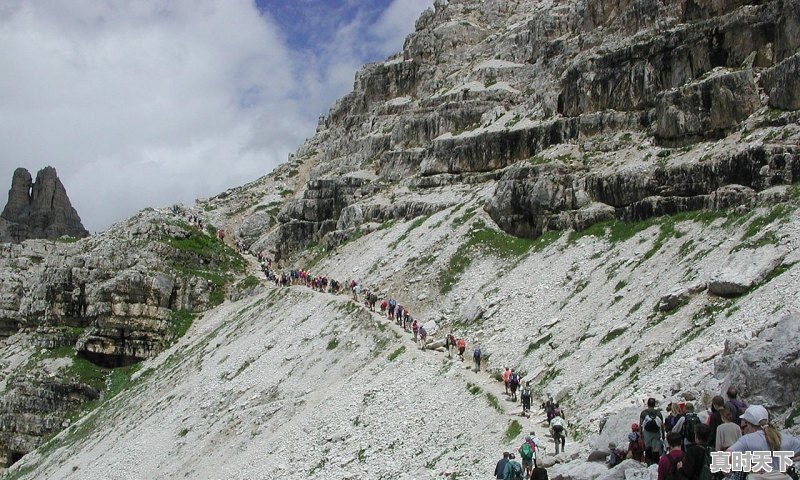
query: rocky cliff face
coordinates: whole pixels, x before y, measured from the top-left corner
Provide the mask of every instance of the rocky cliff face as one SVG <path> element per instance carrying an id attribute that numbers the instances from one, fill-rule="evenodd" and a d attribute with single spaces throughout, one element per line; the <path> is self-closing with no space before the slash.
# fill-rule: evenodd
<path id="1" fill-rule="evenodd" d="M 225 285 L 243 264 L 239 256 L 208 233 L 199 231 L 171 213 L 149 210 L 92 238 L 76 241 L 27 240 L 21 244 L 6 244 L 0 251 L 0 340 L 6 344 L 4 359 L 8 368 L 3 374 L 0 392 L 0 463 L 10 464 L 60 430 L 67 419 L 76 415 L 86 401 L 100 398 L 108 388 L 104 379 L 116 369 L 132 366 L 163 351 L 186 329 L 184 323 L 198 312 L 223 301 Z"/>
<path id="2" fill-rule="evenodd" d="M 397 188 L 427 189 L 462 183 L 496 183 L 496 193 L 487 203 L 487 210 L 502 229 L 515 235 L 537 236 L 548 230 L 581 229 L 608 219 L 636 220 L 680 211 L 750 206 L 777 198 L 760 192 L 797 182 L 796 124 L 798 2 L 789 0 L 724 2 L 686 1 L 638 2 L 518 2 L 501 0 L 478 3 L 467 1 L 439 2 L 419 19 L 400 56 L 366 67 L 357 75 L 353 91 L 335 104 L 316 135 L 298 153 L 314 165 L 300 181 L 296 199 L 290 201 L 255 243 L 281 256 L 310 243 L 333 245 L 352 235 L 362 222 L 367 230 L 371 223 L 404 216 L 402 209 L 381 208 L 385 197 L 419 202 Z M 779 138 L 750 138 L 752 133 L 789 124 Z M 353 211 L 384 211 L 374 217 L 353 215 Z M 442 207 L 434 201 L 419 210 L 429 213 Z"/>
<path id="3" fill-rule="evenodd" d="M 53 239 L 63 236 L 82 238 L 90 235 L 83 226 L 76 210 L 72 207 L 63 185 L 59 179 L 54 168 L 46 167 L 37 173 L 36 181 L 34 183 L 30 174 L 25 168 L 18 168 L 14 173 L 7 203 L 0 217 L 4 220 L 0 225 L 0 242 L 13 242 L 18 243 L 26 239 L 44 238 Z"/>

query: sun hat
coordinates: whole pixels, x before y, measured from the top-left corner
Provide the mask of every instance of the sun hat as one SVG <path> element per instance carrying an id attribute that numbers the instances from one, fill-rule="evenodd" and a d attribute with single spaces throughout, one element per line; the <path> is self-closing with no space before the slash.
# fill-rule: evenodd
<path id="1" fill-rule="evenodd" d="M 744 420 L 753 425 L 760 426 L 761 420 L 768 420 L 769 416 L 767 410 L 761 405 L 751 405 L 746 409 L 745 413 L 740 416 L 740 420 Z"/>

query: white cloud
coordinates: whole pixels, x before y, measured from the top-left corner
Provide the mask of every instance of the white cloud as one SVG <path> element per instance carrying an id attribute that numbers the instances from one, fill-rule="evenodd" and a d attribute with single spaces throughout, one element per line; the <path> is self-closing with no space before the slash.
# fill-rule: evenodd
<path id="1" fill-rule="evenodd" d="M 330 34 L 327 48 L 303 54 L 289 51 L 281 31 L 266 14 L 260 16 L 252 0 L 129 0 L 90 2 L 79 0 L 20 0 L 0 6 L 0 159 L 0 185 L 9 183 L 13 169 L 22 165 L 33 172 L 49 164 L 57 168 L 72 201 L 90 231 L 102 229 L 144 207 L 188 202 L 252 180 L 270 171 L 313 132 L 318 113 L 326 112 L 331 102 L 351 89 L 354 73 L 368 54 L 367 41 L 384 56 L 402 49 L 402 37 L 413 30 L 413 21 L 431 1 L 395 0 L 380 17 L 376 26 L 368 25 L 367 15 L 357 15 Z"/>

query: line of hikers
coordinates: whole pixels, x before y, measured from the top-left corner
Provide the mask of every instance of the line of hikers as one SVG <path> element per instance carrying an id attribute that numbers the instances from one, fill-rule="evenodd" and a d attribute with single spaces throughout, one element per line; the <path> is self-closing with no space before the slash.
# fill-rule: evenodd
<path id="1" fill-rule="evenodd" d="M 658 463 L 658 480 L 703 480 L 728 478 L 734 480 L 755 480 L 763 478 L 782 479 L 798 478 L 779 472 L 780 462 L 776 452 L 782 452 L 791 457 L 800 456 L 800 439 L 779 431 L 771 424 L 767 410 L 761 405 L 748 405 L 739 398 L 737 388 L 731 385 L 726 392 L 727 401 L 720 395 L 713 397 L 710 408 L 705 419 L 701 419 L 693 403 L 669 403 L 664 412 L 657 408 L 655 398 L 649 398 L 645 409 L 641 412 L 637 423 L 633 423 L 629 434 L 627 451 L 620 450 L 615 443 L 609 444 L 610 454 L 606 460 L 611 468 L 626 458 L 652 465 Z M 748 463 L 755 453 L 769 454 L 769 460 L 742 472 L 730 471 L 735 465 L 730 460 L 733 453 L 745 454 Z"/>

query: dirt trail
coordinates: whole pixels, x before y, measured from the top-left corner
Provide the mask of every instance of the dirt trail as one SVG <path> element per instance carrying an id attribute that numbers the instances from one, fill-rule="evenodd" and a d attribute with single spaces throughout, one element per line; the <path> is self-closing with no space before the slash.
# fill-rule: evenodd
<path id="1" fill-rule="evenodd" d="M 455 351 L 450 360 L 457 369 L 457 374 L 464 382 L 466 395 L 470 384 L 479 387 L 482 395 L 491 396 L 496 399 L 502 414 L 508 421 L 517 420 L 521 426 L 521 435 L 508 447 L 515 449 L 525 436 L 534 432 L 545 446 L 545 455 L 554 455 L 555 446 L 548 428 L 546 418 L 540 406 L 543 400 L 536 397 L 532 398 L 532 411 L 523 417 L 519 391 L 517 393 L 517 401 L 512 401 L 510 395 L 506 395 L 504 384 L 492 376 L 486 369 L 485 360 L 482 364 L 480 373 L 475 371 L 471 348 L 469 344 L 462 363 Z M 335 294 L 319 292 L 312 289 L 315 293 L 345 297 L 347 301 L 355 303 L 363 310 L 370 312 L 372 316 L 392 330 L 406 348 L 406 352 L 419 357 L 431 357 L 447 358 L 447 352 L 428 348 L 424 350 L 414 341 L 412 333 L 407 331 L 379 311 L 372 311 L 361 301 L 357 302 L 346 293 Z M 261 279 L 264 285 L 270 288 L 279 288 L 264 278 L 260 266 L 253 256 L 245 256 L 250 267 L 256 277 Z M 569 426 L 565 452 L 572 454 L 580 449 L 580 445 L 570 439 Z M 435 335 L 429 336 L 429 344 L 436 343 L 432 339 L 442 337 L 444 333 L 440 331 Z M 394 345 L 387 350 L 392 351 L 398 346 Z M 307 286 L 295 285 L 297 287 L 309 289 Z"/>

